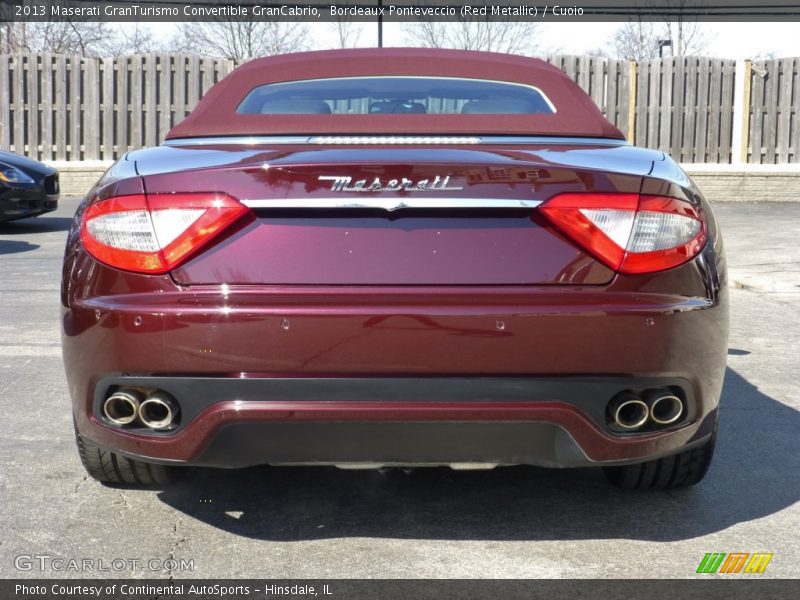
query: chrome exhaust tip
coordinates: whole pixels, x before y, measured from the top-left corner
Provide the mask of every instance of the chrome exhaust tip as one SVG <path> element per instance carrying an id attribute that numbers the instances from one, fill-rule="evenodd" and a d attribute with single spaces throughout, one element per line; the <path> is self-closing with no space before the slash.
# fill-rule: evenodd
<path id="1" fill-rule="evenodd" d="M 103 404 L 103 413 L 110 422 L 116 425 L 127 425 L 135 421 L 139 411 L 141 402 L 142 395 L 134 390 L 119 390 L 107 398 Z"/>
<path id="2" fill-rule="evenodd" d="M 632 430 L 637 429 L 645 425 L 649 417 L 650 413 L 648 406 L 643 400 L 632 394 L 626 394 L 612 404 L 611 416 L 615 425 L 620 428 L 626 430 Z"/>
<path id="3" fill-rule="evenodd" d="M 155 392 L 147 397 L 139 406 L 138 416 L 142 423 L 146 426 L 152 429 L 161 430 L 170 428 L 173 424 L 178 414 L 178 406 L 171 396 L 163 392 Z"/>
<path id="4" fill-rule="evenodd" d="M 669 425 L 679 420 L 683 413 L 684 407 L 682 400 L 676 396 L 670 393 L 662 391 L 657 391 L 654 393 L 650 393 L 647 398 L 651 417 L 654 422 L 660 425 Z"/>

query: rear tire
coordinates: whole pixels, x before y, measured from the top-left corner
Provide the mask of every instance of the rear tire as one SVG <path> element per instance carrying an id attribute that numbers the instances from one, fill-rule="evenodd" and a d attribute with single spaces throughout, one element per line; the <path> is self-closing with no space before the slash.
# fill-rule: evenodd
<path id="1" fill-rule="evenodd" d="M 96 480 L 104 483 L 137 486 L 166 486 L 178 480 L 183 471 L 181 467 L 173 467 L 149 463 L 128 458 L 105 449 L 84 438 L 76 430 L 76 441 L 81 461 L 88 474 Z"/>
<path id="2" fill-rule="evenodd" d="M 616 486 L 626 489 L 672 489 L 688 487 L 697 484 L 704 478 L 712 461 L 716 439 L 716 426 L 710 439 L 702 445 L 671 456 L 642 463 L 613 467 L 604 467 L 604 473 L 609 482 Z"/>

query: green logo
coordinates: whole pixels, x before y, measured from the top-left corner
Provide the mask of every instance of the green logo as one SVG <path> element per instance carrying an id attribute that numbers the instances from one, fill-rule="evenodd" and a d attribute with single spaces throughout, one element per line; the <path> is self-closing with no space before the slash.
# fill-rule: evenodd
<path id="1" fill-rule="evenodd" d="M 737 574 L 741 572 L 751 574 L 760 574 L 765 571 L 773 556 L 773 553 L 706 553 L 697 568 L 696 572 L 706 574 Z"/>

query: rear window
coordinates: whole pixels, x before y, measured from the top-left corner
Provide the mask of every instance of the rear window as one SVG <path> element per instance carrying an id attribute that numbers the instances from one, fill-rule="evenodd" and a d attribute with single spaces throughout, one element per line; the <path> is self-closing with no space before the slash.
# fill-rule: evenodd
<path id="1" fill-rule="evenodd" d="M 552 114 L 557 111 L 548 98 L 537 87 L 514 83 L 461 78 L 417 77 L 350 77 L 274 83 L 255 87 L 236 108 L 239 114 Z"/>

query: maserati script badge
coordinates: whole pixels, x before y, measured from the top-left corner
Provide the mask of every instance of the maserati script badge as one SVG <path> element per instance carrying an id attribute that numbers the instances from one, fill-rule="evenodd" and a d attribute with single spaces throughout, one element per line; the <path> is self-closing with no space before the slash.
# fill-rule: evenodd
<path id="1" fill-rule="evenodd" d="M 346 176 L 319 176 L 318 180 L 331 182 L 330 192 L 392 192 L 404 190 L 410 192 L 435 192 L 464 190 L 459 186 L 449 186 L 450 176 L 441 177 L 437 175 L 433 180 L 423 179 L 416 182 L 406 178 L 389 180 L 385 184 L 377 176 L 371 181 L 364 179 L 353 181 L 352 177 Z"/>

